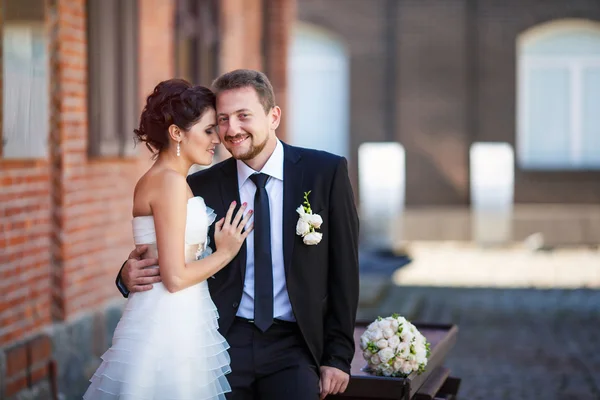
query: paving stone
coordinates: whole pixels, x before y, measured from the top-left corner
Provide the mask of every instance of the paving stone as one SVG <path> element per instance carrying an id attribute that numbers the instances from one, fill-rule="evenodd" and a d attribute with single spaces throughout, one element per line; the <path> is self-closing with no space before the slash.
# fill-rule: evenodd
<path id="1" fill-rule="evenodd" d="M 600 325 L 600 290 L 588 289 L 525 289 L 400 286 L 391 289 L 385 299 L 380 302 L 377 312 L 381 315 L 393 312 L 396 304 L 406 304 L 412 302 L 419 305 L 411 316 L 412 321 L 455 323 L 459 326 L 458 340 L 446 363 L 451 369 L 452 375 L 462 378 L 459 396 L 464 399 L 500 399 L 523 400 L 542 399 L 546 400 L 559 399 L 593 400 L 600 399 L 600 339 L 598 333 Z"/>

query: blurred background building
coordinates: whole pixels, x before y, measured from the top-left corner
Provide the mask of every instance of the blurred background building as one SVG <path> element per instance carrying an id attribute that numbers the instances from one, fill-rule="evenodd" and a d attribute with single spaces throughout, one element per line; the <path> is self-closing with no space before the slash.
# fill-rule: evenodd
<path id="1" fill-rule="evenodd" d="M 390 216 L 404 227 L 392 241 L 473 241 L 473 143 L 506 143 L 514 157 L 514 174 L 509 171 L 510 203 L 508 244 L 539 232 L 551 246 L 600 244 L 600 7 L 598 0 L 539 0 L 523 1 L 463 0 L 4 0 L 0 2 L 2 116 L 0 158 L 0 398 L 52 398 L 52 393 L 66 399 L 80 397 L 110 340 L 123 303 L 114 285 L 116 272 L 131 250 L 131 200 L 134 183 L 152 162 L 143 146 L 133 147 L 132 133 L 147 95 L 159 81 L 176 76 L 207 86 L 220 73 L 240 67 L 264 70 L 271 80 L 284 116 L 278 135 L 291 144 L 324 149 L 347 157 L 358 203 L 360 186 L 369 184 L 359 179 L 359 148 L 367 142 L 400 143 L 405 159 L 402 174 L 403 210 L 390 210 Z M 398 171 L 381 171 L 382 180 Z"/>

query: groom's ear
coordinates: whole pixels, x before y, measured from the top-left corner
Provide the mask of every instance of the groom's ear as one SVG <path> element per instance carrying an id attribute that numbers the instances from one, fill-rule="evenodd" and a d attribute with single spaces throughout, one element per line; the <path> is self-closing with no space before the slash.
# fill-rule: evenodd
<path id="1" fill-rule="evenodd" d="M 280 123 L 281 117 L 281 110 L 278 106 L 274 106 L 270 111 L 268 116 L 269 118 L 270 128 L 275 131 L 278 127 Z"/>

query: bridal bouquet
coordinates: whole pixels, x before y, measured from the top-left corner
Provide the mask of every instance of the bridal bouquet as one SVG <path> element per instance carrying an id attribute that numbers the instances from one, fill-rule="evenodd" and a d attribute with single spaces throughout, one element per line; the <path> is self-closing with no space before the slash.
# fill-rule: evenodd
<path id="1" fill-rule="evenodd" d="M 384 318 L 378 317 L 376 321 L 371 323 L 361 337 L 360 344 L 364 357 L 368 364 L 367 371 L 378 375 L 400 377 L 406 377 L 415 371 L 419 374 L 424 372 L 430 352 L 430 344 L 414 325 L 398 314 Z"/>

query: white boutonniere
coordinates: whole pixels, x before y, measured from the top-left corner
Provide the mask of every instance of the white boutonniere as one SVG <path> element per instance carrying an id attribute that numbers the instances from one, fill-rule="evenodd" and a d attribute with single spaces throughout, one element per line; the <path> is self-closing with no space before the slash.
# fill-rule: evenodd
<path id="1" fill-rule="evenodd" d="M 321 216 L 317 214 L 313 214 L 308 198 L 311 191 L 304 193 L 304 201 L 302 205 L 298 207 L 296 211 L 300 215 L 296 227 L 296 234 L 303 237 L 303 242 L 307 245 L 317 245 L 322 239 L 322 233 L 315 231 L 320 228 L 320 227 L 323 222 Z"/>

